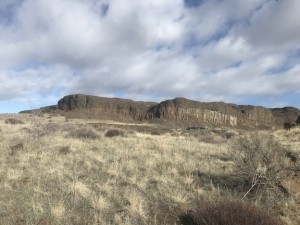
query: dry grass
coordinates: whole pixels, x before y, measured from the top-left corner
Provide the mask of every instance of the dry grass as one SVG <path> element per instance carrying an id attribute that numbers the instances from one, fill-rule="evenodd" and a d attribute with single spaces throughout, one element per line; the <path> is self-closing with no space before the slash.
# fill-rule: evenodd
<path id="1" fill-rule="evenodd" d="M 94 128 L 87 126 L 83 127 L 81 127 L 73 130 L 71 131 L 70 131 L 69 135 L 72 137 L 76 138 L 80 138 L 95 139 L 99 139 L 100 137 L 100 136 Z"/>
<path id="2" fill-rule="evenodd" d="M 5 123 L 8 124 L 14 124 L 12 125 L 19 124 L 24 124 L 24 122 L 22 120 L 14 118 L 9 118 L 5 120 Z"/>
<path id="3" fill-rule="evenodd" d="M 60 118 L 51 117 L 52 121 L 61 125 L 52 125 L 46 129 L 48 121 L 47 117 L 38 117 L 34 124 L 31 117 L 21 118 L 26 124 L 12 125 L 4 123 L 5 117 L 0 117 L 0 127 L 4 132 L 0 132 L 0 224 L 52 224 L 147 224 L 179 224 L 179 216 L 191 210 L 197 211 L 204 202 L 219 199 L 241 198 L 245 193 L 234 189 L 231 178 L 234 166 L 231 156 L 231 149 L 227 142 L 217 143 L 205 143 L 192 136 L 173 136 L 169 134 L 156 135 L 136 133 L 110 138 L 93 139 L 70 136 L 70 132 L 79 129 L 79 126 L 70 121 L 66 123 Z M 279 202 L 278 206 L 284 213 L 282 217 L 289 225 L 297 225 L 297 195 L 295 197 Z M 26 127 L 34 132 L 36 124 L 40 124 L 44 135 L 38 136 L 24 130 Z M 10 154 L 11 147 L 23 143 L 23 147 L 14 154 Z M 258 198 L 254 202 L 261 207 L 265 208 L 263 201 Z M 282 142 L 287 142 L 289 137 L 282 136 Z M 279 217 L 273 209 L 269 208 L 270 212 Z M 97 131 L 97 135 L 104 136 L 104 132 Z M 275 133 L 280 138 L 284 133 Z M 43 131 L 50 128 L 51 132 Z M 83 123 L 82 120 L 75 123 Z"/>

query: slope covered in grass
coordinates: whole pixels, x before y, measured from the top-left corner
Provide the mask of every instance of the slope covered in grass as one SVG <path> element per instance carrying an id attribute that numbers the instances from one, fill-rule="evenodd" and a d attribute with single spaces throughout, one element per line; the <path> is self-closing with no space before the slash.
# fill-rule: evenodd
<path id="1" fill-rule="evenodd" d="M 0 147 L 0 212 L 1 224 L 151 224 L 180 224 L 180 217 L 190 211 L 195 211 L 205 203 L 222 199 L 241 198 L 245 193 L 240 188 L 235 186 L 234 181 L 232 154 L 230 141 L 226 140 L 214 143 L 205 143 L 193 136 L 184 136 L 171 134 L 155 135 L 125 131 L 123 136 L 105 137 L 106 130 L 102 129 L 96 130 L 83 124 L 76 124 L 53 118 L 54 123 L 49 126 L 47 118 L 20 118 L 25 124 L 8 124 L 4 122 L 5 118 L 1 118 Z M 283 217 L 289 224 L 296 224 L 287 211 L 291 208 L 296 207 L 292 200 L 285 200 L 283 204 L 279 204 L 280 210 L 284 212 Z M 275 216 L 280 216 L 276 211 L 268 209 Z M 250 199 L 259 206 L 262 201 Z M 83 131 L 85 135 L 73 135 Z"/>

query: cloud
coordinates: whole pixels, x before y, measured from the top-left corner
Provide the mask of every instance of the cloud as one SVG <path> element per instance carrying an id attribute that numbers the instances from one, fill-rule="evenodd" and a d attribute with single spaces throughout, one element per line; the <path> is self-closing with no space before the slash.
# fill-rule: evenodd
<path id="1" fill-rule="evenodd" d="M 57 0 L 47 1 L 25 0 L 2 0 L 0 4 L 0 77 L 1 87 L 0 100 L 22 101 L 27 98 L 33 98 L 41 104 L 47 104 L 65 94 L 82 93 L 106 96 L 121 96 L 136 99 L 159 100 L 181 96 L 202 101 L 227 101 L 245 104 L 255 103 L 253 99 L 263 99 L 266 105 L 276 105 L 273 99 L 278 99 L 278 103 L 299 104 L 287 101 L 286 93 L 299 94 L 300 34 L 299 19 L 300 1 L 255 0 L 235 1 L 205 0 L 133 0 L 129 2 L 124 0 Z"/>
<path id="2" fill-rule="evenodd" d="M 300 11 L 300 3 L 297 1 L 282 1 L 272 0 L 264 4 L 260 9 L 255 12 L 249 21 L 249 27 L 245 31 L 245 35 L 247 39 L 253 46 L 267 48 L 292 48 L 299 47 L 300 32 L 299 25 L 295 22 L 300 20 L 299 9 Z"/>

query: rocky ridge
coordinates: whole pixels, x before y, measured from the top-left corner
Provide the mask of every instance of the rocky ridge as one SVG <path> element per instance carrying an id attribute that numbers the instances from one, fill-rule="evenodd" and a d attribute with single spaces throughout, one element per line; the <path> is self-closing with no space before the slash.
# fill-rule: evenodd
<path id="1" fill-rule="evenodd" d="M 66 96 L 58 101 L 58 109 L 74 115 L 79 114 L 85 114 L 94 117 L 102 116 L 127 119 L 142 120 L 146 111 L 151 107 L 157 103 L 152 102 L 148 102 L 134 101 L 129 99 L 111 98 L 107 98 L 95 96 L 78 94 Z"/>
<path id="2" fill-rule="evenodd" d="M 171 100 L 167 100 L 159 103 L 135 101 L 127 99 L 113 98 L 108 98 L 79 94 L 75 94 L 66 96 L 59 100 L 57 106 L 43 107 L 42 109 L 45 111 L 49 110 L 53 112 L 55 110 L 63 112 L 67 115 L 75 117 L 106 118 L 128 120 L 164 121 L 169 120 L 183 124 L 203 125 L 207 124 L 211 124 L 223 126 L 242 127 L 258 127 L 262 126 L 267 127 L 280 127 L 286 124 L 296 124 L 300 123 L 300 110 L 293 107 L 275 108 L 271 109 L 258 106 L 229 104 L 222 102 L 213 102 L 207 103 L 195 101 L 183 98 L 176 98 Z"/>

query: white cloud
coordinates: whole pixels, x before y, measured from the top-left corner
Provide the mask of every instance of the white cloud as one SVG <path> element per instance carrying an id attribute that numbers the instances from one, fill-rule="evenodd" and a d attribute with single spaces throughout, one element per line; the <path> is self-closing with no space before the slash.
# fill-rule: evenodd
<path id="1" fill-rule="evenodd" d="M 300 25 L 295 21 L 300 21 L 300 16 L 299 12 L 300 8 L 300 2 L 295 0 L 287 1 L 281 1 L 273 0 L 267 2 L 264 6 L 253 15 L 250 21 L 250 28 L 246 32 L 246 34 L 250 43 L 257 47 L 266 47 L 275 48 L 290 47 L 292 48 L 299 47 L 300 33 Z"/>
<path id="2" fill-rule="evenodd" d="M 3 0 L 0 4 L 0 77 L 1 84 L 0 99 L 5 100 L 21 99 L 25 96 L 37 96 L 39 102 L 48 95 L 52 99 L 56 96 L 78 92 L 112 97 L 118 93 L 125 97 L 157 100 L 182 96 L 200 100 L 222 100 L 242 103 L 243 99 L 258 97 L 279 96 L 278 102 L 286 102 L 286 99 L 280 100 L 280 95 L 290 92 L 296 93 L 300 86 L 298 79 L 300 59 L 300 34 L 299 19 L 300 1 L 253 0 L 237 1 L 202 0 L 197 7 L 187 7 L 184 0 L 134 0 L 130 1 L 120 0 L 64 0 L 39 1 L 35 0 L 9 1 Z"/>

